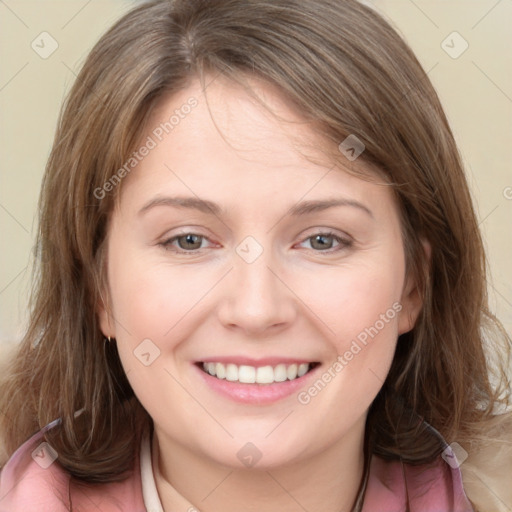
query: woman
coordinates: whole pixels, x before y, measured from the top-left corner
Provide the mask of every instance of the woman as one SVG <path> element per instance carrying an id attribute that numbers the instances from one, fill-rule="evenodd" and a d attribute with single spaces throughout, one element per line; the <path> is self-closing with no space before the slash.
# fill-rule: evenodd
<path id="1" fill-rule="evenodd" d="M 192 1 L 143 3 L 118 21 L 93 48 L 64 106 L 42 188 L 39 245 L 42 256 L 30 327 L 1 385 L 2 432 L 8 455 L 0 479 L 0 508 L 7 510 L 124 510 L 256 510 L 471 511 L 496 506 L 480 490 L 471 494 L 462 476 L 465 459 L 476 468 L 481 447 L 510 428 L 510 414 L 493 416 L 497 406 L 511 403 L 504 363 L 491 377 L 483 339 L 507 361 L 511 340 L 487 308 L 484 255 L 478 227 L 456 145 L 435 91 L 410 49 L 377 13 L 354 1 Z"/>

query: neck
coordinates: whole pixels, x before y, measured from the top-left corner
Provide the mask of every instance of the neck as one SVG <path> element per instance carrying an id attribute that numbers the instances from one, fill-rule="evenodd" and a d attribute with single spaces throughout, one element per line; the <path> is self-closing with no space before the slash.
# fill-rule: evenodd
<path id="1" fill-rule="evenodd" d="M 275 512 L 279 511 L 300 512 L 307 510 L 321 510 L 325 512 L 350 512 L 353 508 L 363 475 L 364 422 L 338 442 L 322 452 L 296 462 L 278 467 L 242 469 L 220 465 L 186 449 L 163 434 L 159 436 L 154 431 L 152 447 L 155 481 L 161 501 L 165 511 L 181 510 L 185 502 L 194 509 L 203 512 L 239 512 L 241 507 L 248 512 Z"/>

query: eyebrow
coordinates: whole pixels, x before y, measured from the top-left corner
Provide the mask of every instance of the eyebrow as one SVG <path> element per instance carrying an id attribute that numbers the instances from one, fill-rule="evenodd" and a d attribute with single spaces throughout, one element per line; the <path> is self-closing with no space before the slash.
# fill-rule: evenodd
<path id="1" fill-rule="evenodd" d="M 172 197 L 168 196 L 158 196 L 147 203 L 139 210 L 138 214 L 141 215 L 154 208 L 160 206 L 197 210 L 207 214 L 214 215 L 220 217 L 227 213 L 218 203 L 196 197 L 176 196 Z M 357 201 L 345 198 L 337 198 L 339 199 L 316 200 L 303 201 L 292 206 L 285 214 L 296 217 L 305 215 L 335 207 L 346 206 L 357 208 L 374 218 L 373 214 L 369 208 L 363 204 Z"/>

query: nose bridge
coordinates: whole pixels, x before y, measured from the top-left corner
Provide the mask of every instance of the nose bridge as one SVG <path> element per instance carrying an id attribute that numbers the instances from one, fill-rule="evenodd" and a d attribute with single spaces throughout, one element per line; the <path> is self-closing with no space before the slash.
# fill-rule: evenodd
<path id="1" fill-rule="evenodd" d="M 230 281 L 229 292 L 222 305 L 220 314 L 222 322 L 226 325 L 236 325 L 248 331 L 262 331 L 277 324 L 284 324 L 291 320 L 294 310 L 289 289 L 285 286 L 277 276 L 279 264 L 273 256 L 274 254 L 271 247 L 266 247 L 253 236 L 247 236 L 236 248 L 236 252 L 233 256 L 233 269 L 228 277 Z"/>

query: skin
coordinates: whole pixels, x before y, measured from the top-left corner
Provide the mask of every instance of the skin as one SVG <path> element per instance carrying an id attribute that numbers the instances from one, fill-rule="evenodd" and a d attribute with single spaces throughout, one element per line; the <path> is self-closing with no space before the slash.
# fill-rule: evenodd
<path id="1" fill-rule="evenodd" d="M 368 408 L 384 382 L 392 361 L 398 335 L 411 329 L 422 306 L 413 279 L 405 276 L 405 258 L 398 209 L 390 187 L 350 175 L 342 167 L 350 164 L 340 152 L 337 166 L 328 163 L 318 148 L 326 145 L 277 90 L 253 78 L 252 86 L 276 114 L 291 122 L 277 121 L 239 86 L 219 77 L 207 88 L 207 102 L 198 80 L 173 96 L 165 97 L 153 112 L 144 139 L 193 95 L 199 104 L 126 176 L 108 230 L 108 304 L 98 306 L 103 334 L 116 338 L 121 361 L 136 395 L 155 423 L 152 451 L 155 480 L 165 510 L 180 510 L 170 485 L 203 512 L 260 511 L 351 510 L 362 475 L 364 425 Z M 352 341 L 398 302 L 402 310 L 307 404 L 299 403 L 296 393 L 268 405 L 240 404 L 218 394 L 205 384 L 193 363 L 215 356 L 296 357 L 319 362 L 318 377 L 349 349 Z M 154 197 L 187 195 L 215 201 L 227 212 L 217 216 L 195 210 L 161 205 L 139 212 Z M 345 205 L 293 218 L 285 212 L 300 201 L 335 198 L 358 202 L 365 208 Z M 254 238 L 264 251 L 253 263 L 247 263 L 235 250 L 248 235 Z M 161 354 L 147 367 L 133 353 L 145 338 L 159 348 Z M 255 467 L 245 468 L 236 454 L 248 441 L 254 444 L 262 455 Z M 161 244 L 185 232 L 204 236 L 195 244 L 182 238 Z M 324 237 L 324 250 L 315 241 L 315 235 L 331 231 L 341 239 Z M 364 170 L 362 159 L 353 163 Z M 304 387 L 306 391 L 314 382 L 310 379 Z"/>

